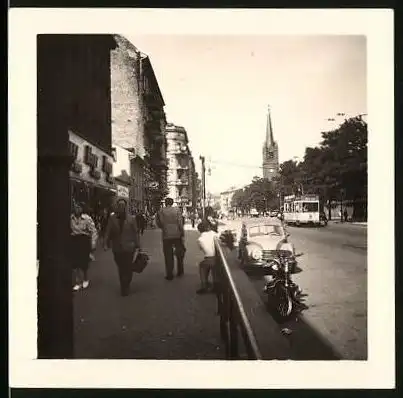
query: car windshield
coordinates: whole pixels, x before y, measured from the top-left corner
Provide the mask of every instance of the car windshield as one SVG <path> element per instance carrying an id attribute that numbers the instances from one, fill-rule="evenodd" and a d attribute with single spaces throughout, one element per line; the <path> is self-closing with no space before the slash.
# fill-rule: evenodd
<path id="1" fill-rule="evenodd" d="M 275 235 L 279 236 L 282 235 L 282 230 L 280 226 L 276 225 L 257 225 L 249 228 L 249 236 L 251 237 L 263 235 Z"/>

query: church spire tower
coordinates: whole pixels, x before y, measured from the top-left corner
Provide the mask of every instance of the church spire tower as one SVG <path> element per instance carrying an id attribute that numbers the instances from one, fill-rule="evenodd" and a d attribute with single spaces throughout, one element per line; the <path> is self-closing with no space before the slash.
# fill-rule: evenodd
<path id="1" fill-rule="evenodd" d="M 277 143 L 274 139 L 271 117 L 271 110 L 269 104 L 268 108 L 266 130 L 266 134 L 265 141 L 263 147 L 263 178 L 271 180 L 278 175 L 279 169 L 279 164 L 278 147 Z"/>

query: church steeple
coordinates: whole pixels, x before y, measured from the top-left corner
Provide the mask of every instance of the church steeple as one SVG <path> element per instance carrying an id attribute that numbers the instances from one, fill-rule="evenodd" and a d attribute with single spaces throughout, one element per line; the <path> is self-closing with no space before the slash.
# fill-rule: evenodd
<path id="1" fill-rule="evenodd" d="M 270 105 L 268 105 L 267 121 L 266 128 L 266 139 L 265 143 L 267 148 L 269 148 L 274 145 L 275 142 L 274 141 L 272 125 L 271 120 Z"/>
<path id="2" fill-rule="evenodd" d="M 268 109 L 267 117 L 266 132 L 265 139 L 263 147 L 263 177 L 270 180 L 274 177 L 278 175 L 279 167 L 279 160 L 278 147 L 277 143 L 274 139 L 274 137 L 271 119 L 271 110 L 269 104 Z"/>

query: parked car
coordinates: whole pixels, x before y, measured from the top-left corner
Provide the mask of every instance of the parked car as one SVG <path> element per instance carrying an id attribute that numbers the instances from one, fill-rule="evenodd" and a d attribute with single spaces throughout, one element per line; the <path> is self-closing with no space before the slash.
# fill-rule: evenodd
<path id="1" fill-rule="evenodd" d="M 253 217 L 259 217 L 259 211 L 258 213 L 257 209 L 253 208 L 250 210 L 250 216 Z"/>
<path id="2" fill-rule="evenodd" d="M 240 262 L 242 267 L 247 271 L 251 271 L 264 268 L 269 267 L 272 259 L 276 258 L 280 255 L 286 256 L 290 259 L 289 263 L 294 271 L 297 261 L 294 245 L 289 240 L 290 234 L 286 231 L 280 220 L 274 219 L 270 220 L 266 220 L 244 222 L 239 235 L 238 252 Z"/>

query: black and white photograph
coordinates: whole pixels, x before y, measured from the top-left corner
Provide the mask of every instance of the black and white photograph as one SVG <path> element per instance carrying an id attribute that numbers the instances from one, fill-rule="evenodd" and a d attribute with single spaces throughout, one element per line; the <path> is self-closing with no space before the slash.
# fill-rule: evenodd
<path id="1" fill-rule="evenodd" d="M 320 23 L 312 11 L 290 14 L 288 31 L 278 18 L 270 30 L 264 20 L 273 21 L 269 11 L 256 12 L 255 24 L 249 13 L 230 24 L 231 10 L 225 11 L 226 18 L 211 11 L 156 10 L 146 13 L 120 10 L 107 16 L 101 11 L 89 22 L 73 10 L 65 13 L 40 11 L 26 30 L 27 62 L 16 57 L 25 53 L 16 43 L 10 49 L 11 85 L 23 93 L 10 95 L 10 119 L 16 121 L 10 167 L 19 183 L 30 180 L 20 193 L 10 191 L 10 202 L 33 202 L 9 227 L 13 256 L 10 261 L 10 316 L 18 332 L 9 338 L 11 347 L 23 332 L 30 334 L 29 362 L 48 366 L 59 375 L 66 373 L 62 387 L 81 375 L 80 387 L 137 383 L 174 386 L 174 368 L 180 365 L 180 383 L 245 388 L 301 387 L 309 379 L 307 387 L 340 386 L 345 375 L 347 386 L 364 388 L 378 368 L 385 371 L 371 382 L 378 386 L 394 386 L 394 375 L 393 119 L 393 80 L 392 15 L 378 14 L 385 28 L 369 33 L 365 10 L 358 20 L 326 10 Z M 131 365 L 148 374 L 142 381 L 123 381 Z M 237 374 L 217 375 L 218 382 L 202 380 L 203 373 L 217 374 L 235 364 Z M 282 375 L 274 381 L 261 379 L 268 372 L 251 368 L 258 363 Z M 17 243 L 22 222 L 29 225 L 27 249 Z M 13 40 L 29 14 L 15 13 Z M 298 374 L 296 365 L 308 372 L 292 381 L 285 365 Z M 85 377 L 85 362 L 100 365 Z M 21 360 L 24 356 L 21 346 L 11 353 Z M 31 109 L 24 113 L 24 89 Z M 378 72 L 375 65 L 380 58 L 387 64 Z M 25 62 L 30 65 L 30 76 L 24 75 Z M 360 369 L 362 376 L 355 377 L 351 369 Z M 58 365 L 69 367 L 68 371 L 56 370 Z M 254 376 L 246 376 L 241 365 Z"/>

